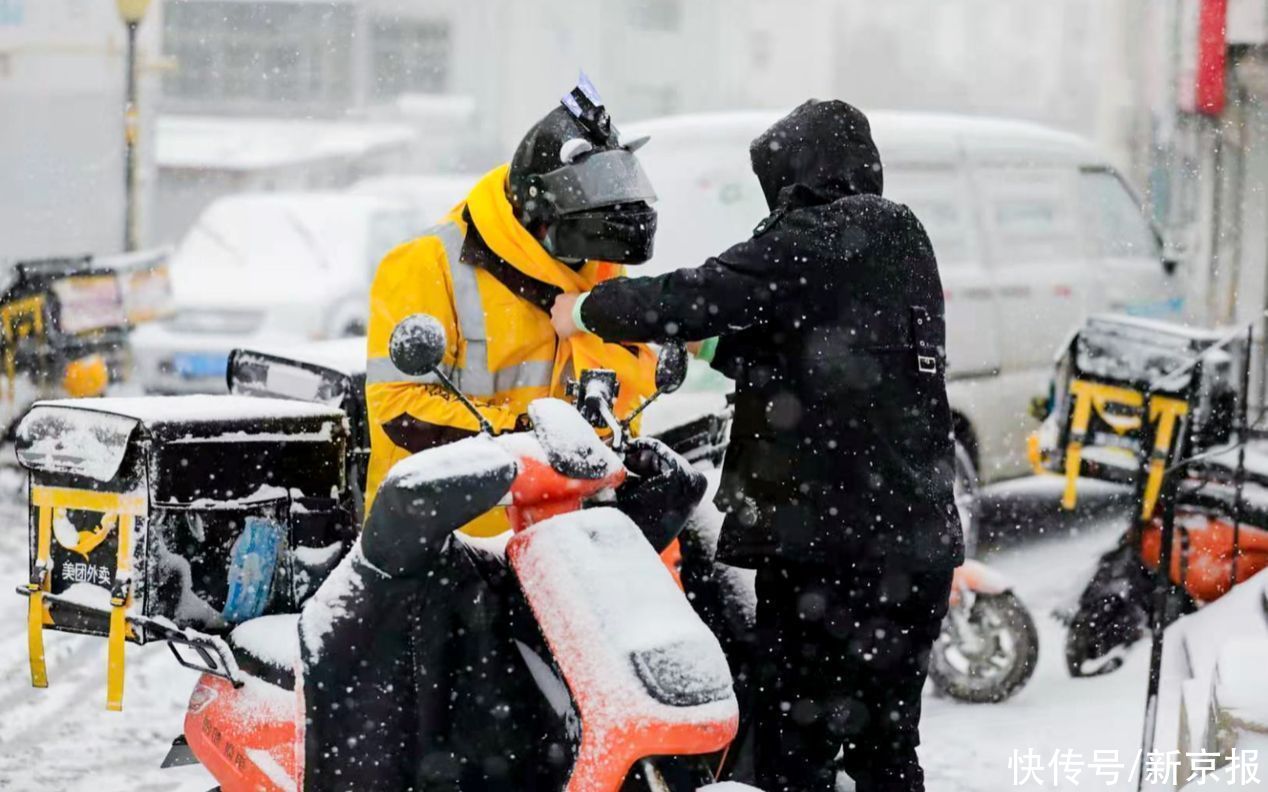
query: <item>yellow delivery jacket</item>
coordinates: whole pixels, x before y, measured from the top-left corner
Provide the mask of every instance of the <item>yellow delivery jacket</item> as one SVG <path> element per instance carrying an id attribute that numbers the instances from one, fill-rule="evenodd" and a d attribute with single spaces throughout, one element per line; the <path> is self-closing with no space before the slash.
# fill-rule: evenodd
<path id="1" fill-rule="evenodd" d="M 505 193 L 506 165 L 484 176 L 464 201 L 453 208 L 440 224 L 390 252 L 380 264 L 371 288 L 366 389 L 371 445 L 365 512 L 391 466 L 410 454 L 465 437 L 480 430 L 474 417 L 431 376 L 411 377 L 396 369 L 387 353 L 391 334 L 398 321 L 417 312 L 436 316 L 448 335 L 443 370 L 499 432 L 515 428 L 532 400 L 549 396 L 563 398 L 567 380 L 584 368 L 614 369 L 621 382 L 617 416 L 625 416 L 654 391 L 655 356 L 644 346 L 607 344 L 596 336 L 584 333 L 560 343 L 545 310 L 491 272 L 507 265 L 532 281 L 569 292 L 587 291 L 601 281 L 624 274 L 622 266 L 590 261 L 576 271 L 550 256 L 516 218 Z M 508 525 L 500 508 L 463 527 L 465 532 L 486 536 L 502 532 Z"/>

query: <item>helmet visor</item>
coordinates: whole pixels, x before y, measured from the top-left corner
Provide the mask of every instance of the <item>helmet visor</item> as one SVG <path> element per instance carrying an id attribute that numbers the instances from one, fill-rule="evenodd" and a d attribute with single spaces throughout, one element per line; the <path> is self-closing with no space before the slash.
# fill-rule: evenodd
<path id="1" fill-rule="evenodd" d="M 564 214 L 606 207 L 618 204 L 656 201 L 656 196 L 650 182 L 634 154 L 624 149 L 614 149 L 590 154 L 580 161 L 562 167 L 541 176 L 542 185 L 560 213 Z"/>

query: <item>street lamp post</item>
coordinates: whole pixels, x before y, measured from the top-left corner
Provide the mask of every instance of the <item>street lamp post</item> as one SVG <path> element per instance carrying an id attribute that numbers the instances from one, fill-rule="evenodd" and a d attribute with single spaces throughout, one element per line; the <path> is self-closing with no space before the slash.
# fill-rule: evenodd
<path id="1" fill-rule="evenodd" d="M 126 251 L 136 250 L 138 246 L 138 172 L 137 149 L 139 122 L 137 99 L 137 55 L 136 46 L 138 29 L 152 0 L 116 0 L 118 11 L 127 29 L 126 74 L 126 94 L 124 120 L 125 162 L 125 219 L 124 246 Z"/>

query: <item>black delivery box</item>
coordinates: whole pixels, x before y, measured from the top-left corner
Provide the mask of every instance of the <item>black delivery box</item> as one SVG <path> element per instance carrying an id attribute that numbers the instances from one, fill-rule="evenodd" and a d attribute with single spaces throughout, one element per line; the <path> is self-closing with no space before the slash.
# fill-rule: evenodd
<path id="1" fill-rule="evenodd" d="M 42 589 L 43 625 L 49 629 L 108 636 L 112 603 L 127 614 L 127 639 L 140 643 L 164 637 L 158 626 L 193 629 L 214 634 L 260 614 L 296 611 L 349 548 L 356 528 L 346 506 L 344 413 L 334 407 L 289 400 L 220 395 L 39 401 L 20 423 L 15 444 L 19 463 L 30 472 L 29 538 L 32 588 Z"/>

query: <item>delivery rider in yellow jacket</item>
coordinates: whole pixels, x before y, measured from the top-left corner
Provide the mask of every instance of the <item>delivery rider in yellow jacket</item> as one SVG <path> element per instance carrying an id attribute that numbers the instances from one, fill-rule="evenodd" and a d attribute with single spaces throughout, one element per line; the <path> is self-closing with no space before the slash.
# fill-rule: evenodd
<path id="1" fill-rule="evenodd" d="M 511 163 L 490 171 L 438 225 L 386 255 L 371 286 L 366 389 L 371 440 L 365 512 L 391 465 L 413 453 L 478 432 L 476 420 L 431 377 L 409 377 L 395 368 L 388 355 L 389 338 L 398 320 L 420 311 L 435 316 L 446 329 L 448 346 L 443 364 L 455 383 L 499 432 L 521 426 L 530 401 L 547 396 L 564 397 L 566 382 L 587 367 L 613 369 L 621 382 L 616 414 L 626 415 L 654 391 L 654 355 L 643 346 L 608 344 L 587 333 L 560 341 L 551 325 L 549 308 L 558 293 L 587 291 L 597 283 L 623 274 L 623 264 L 639 264 L 650 258 L 656 225 L 653 191 L 633 152 L 642 141 L 623 141 L 592 86 L 585 79 L 531 130 L 518 146 Z M 492 535 L 507 528 L 500 508 L 464 526 L 467 534 Z"/>

